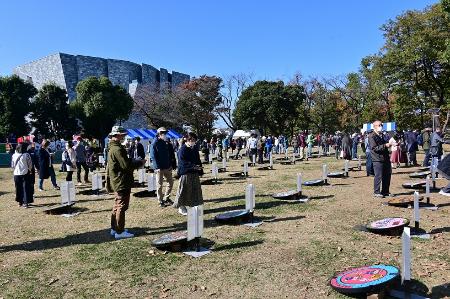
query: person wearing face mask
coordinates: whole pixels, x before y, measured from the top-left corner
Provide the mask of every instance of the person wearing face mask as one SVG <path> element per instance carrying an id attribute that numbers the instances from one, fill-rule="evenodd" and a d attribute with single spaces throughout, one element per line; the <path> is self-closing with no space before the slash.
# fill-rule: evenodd
<path id="1" fill-rule="evenodd" d="M 374 132 L 370 134 L 368 139 L 371 150 L 371 155 L 373 167 L 375 175 L 374 180 L 374 196 L 377 197 L 382 198 L 386 196 L 390 196 L 389 190 L 392 170 L 389 157 L 389 149 L 392 145 L 391 141 L 386 143 L 383 137 L 382 132 L 383 127 L 382 122 L 377 120 L 373 124 Z M 381 193 L 380 190 L 380 184 L 381 186 Z"/>
<path id="2" fill-rule="evenodd" d="M 167 142 L 167 131 L 164 127 L 160 127 L 157 131 L 158 136 L 152 143 L 150 150 L 151 159 L 156 176 L 157 192 L 157 198 L 161 208 L 165 207 L 172 204 L 174 202 L 170 199 L 170 195 L 173 188 L 173 181 L 172 170 L 177 167 L 176 162 L 174 150 L 171 144 Z M 164 193 L 164 195 L 162 190 L 163 188 L 163 184 L 164 178 L 168 184 Z"/>
<path id="3" fill-rule="evenodd" d="M 196 146 L 197 136 L 196 134 L 191 132 L 188 135 L 186 143 L 182 145 L 178 153 L 178 158 L 179 164 L 177 173 L 180 178 L 175 201 L 172 207 L 178 208 L 179 213 L 185 216 L 187 215 L 187 207 L 202 205 L 203 203 L 202 191 L 199 177 L 203 174 L 202 164 L 200 158 L 199 152 Z"/>
<path id="4" fill-rule="evenodd" d="M 122 126 L 114 126 L 109 136 L 110 140 L 108 146 L 108 162 L 106 172 L 106 190 L 109 192 L 114 192 L 115 199 L 111 217 L 111 229 L 110 233 L 116 240 L 135 237 L 134 235 L 125 229 L 125 213 L 129 206 L 131 189 L 134 182 L 133 171 L 145 165 L 146 160 L 134 160 L 128 157 L 125 147 L 122 144 L 127 132 Z"/>

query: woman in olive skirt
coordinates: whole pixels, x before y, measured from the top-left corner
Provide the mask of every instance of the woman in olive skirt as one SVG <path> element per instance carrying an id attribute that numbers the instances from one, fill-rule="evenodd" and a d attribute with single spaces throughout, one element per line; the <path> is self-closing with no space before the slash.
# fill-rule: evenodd
<path id="1" fill-rule="evenodd" d="M 178 175 L 180 178 L 176 198 L 173 207 L 178 208 L 178 212 L 183 215 L 187 215 L 187 207 L 191 207 L 201 205 L 203 204 L 203 199 L 200 181 L 200 176 L 203 172 L 198 148 L 196 144 L 197 136 L 195 133 L 189 133 L 186 142 L 181 147 L 178 152 Z"/>

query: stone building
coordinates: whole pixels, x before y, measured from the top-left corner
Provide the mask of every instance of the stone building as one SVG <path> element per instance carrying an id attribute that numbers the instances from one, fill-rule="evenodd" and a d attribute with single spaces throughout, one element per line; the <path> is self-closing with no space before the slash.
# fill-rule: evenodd
<path id="1" fill-rule="evenodd" d="M 79 81 L 91 76 L 99 77 L 103 76 L 108 77 L 113 84 L 123 86 L 133 97 L 135 89 L 140 85 L 148 85 L 160 90 L 167 89 L 172 89 L 182 83 L 191 80 L 189 75 L 174 71 L 171 73 L 166 69 L 162 68 L 158 69 L 148 64 L 139 64 L 123 60 L 111 59 L 79 55 L 73 55 L 62 53 L 56 53 L 14 68 L 13 73 L 25 80 L 31 83 L 38 89 L 48 83 L 52 82 L 67 90 L 69 101 L 76 99 L 76 86 Z M 146 127 L 145 118 L 139 115 L 134 114 L 130 118 L 124 125 L 130 127 Z"/>

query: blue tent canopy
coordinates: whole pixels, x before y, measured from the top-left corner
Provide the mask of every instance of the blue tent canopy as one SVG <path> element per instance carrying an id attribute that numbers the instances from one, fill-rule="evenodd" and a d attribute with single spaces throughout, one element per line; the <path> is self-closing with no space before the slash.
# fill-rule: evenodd
<path id="1" fill-rule="evenodd" d="M 168 132 L 168 136 L 173 139 L 178 139 L 182 137 L 182 135 L 173 130 L 170 129 Z"/>
<path id="2" fill-rule="evenodd" d="M 383 123 L 383 131 L 388 131 L 388 132 L 392 131 L 396 131 L 397 130 L 396 123 L 394 122 L 387 122 Z M 363 127 L 363 131 L 369 131 L 373 129 L 373 124 L 371 123 L 367 124 L 364 124 Z"/>
<path id="3" fill-rule="evenodd" d="M 156 133 L 154 130 L 144 129 L 127 129 L 128 135 L 129 137 L 134 138 L 139 137 L 142 139 L 146 140 L 153 139 L 156 137 Z"/>

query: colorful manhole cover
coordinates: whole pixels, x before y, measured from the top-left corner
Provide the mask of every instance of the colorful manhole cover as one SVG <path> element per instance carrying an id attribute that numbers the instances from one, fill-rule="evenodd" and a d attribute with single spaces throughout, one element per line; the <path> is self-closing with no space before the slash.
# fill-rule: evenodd
<path id="1" fill-rule="evenodd" d="M 346 294 L 369 293 L 376 292 L 382 289 L 399 277 L 399 269 L 390 265 L 373 265 L 363 267 L 350 269 L 340 273 L 331 279 L 330 284 L 336 291 Z"/>

